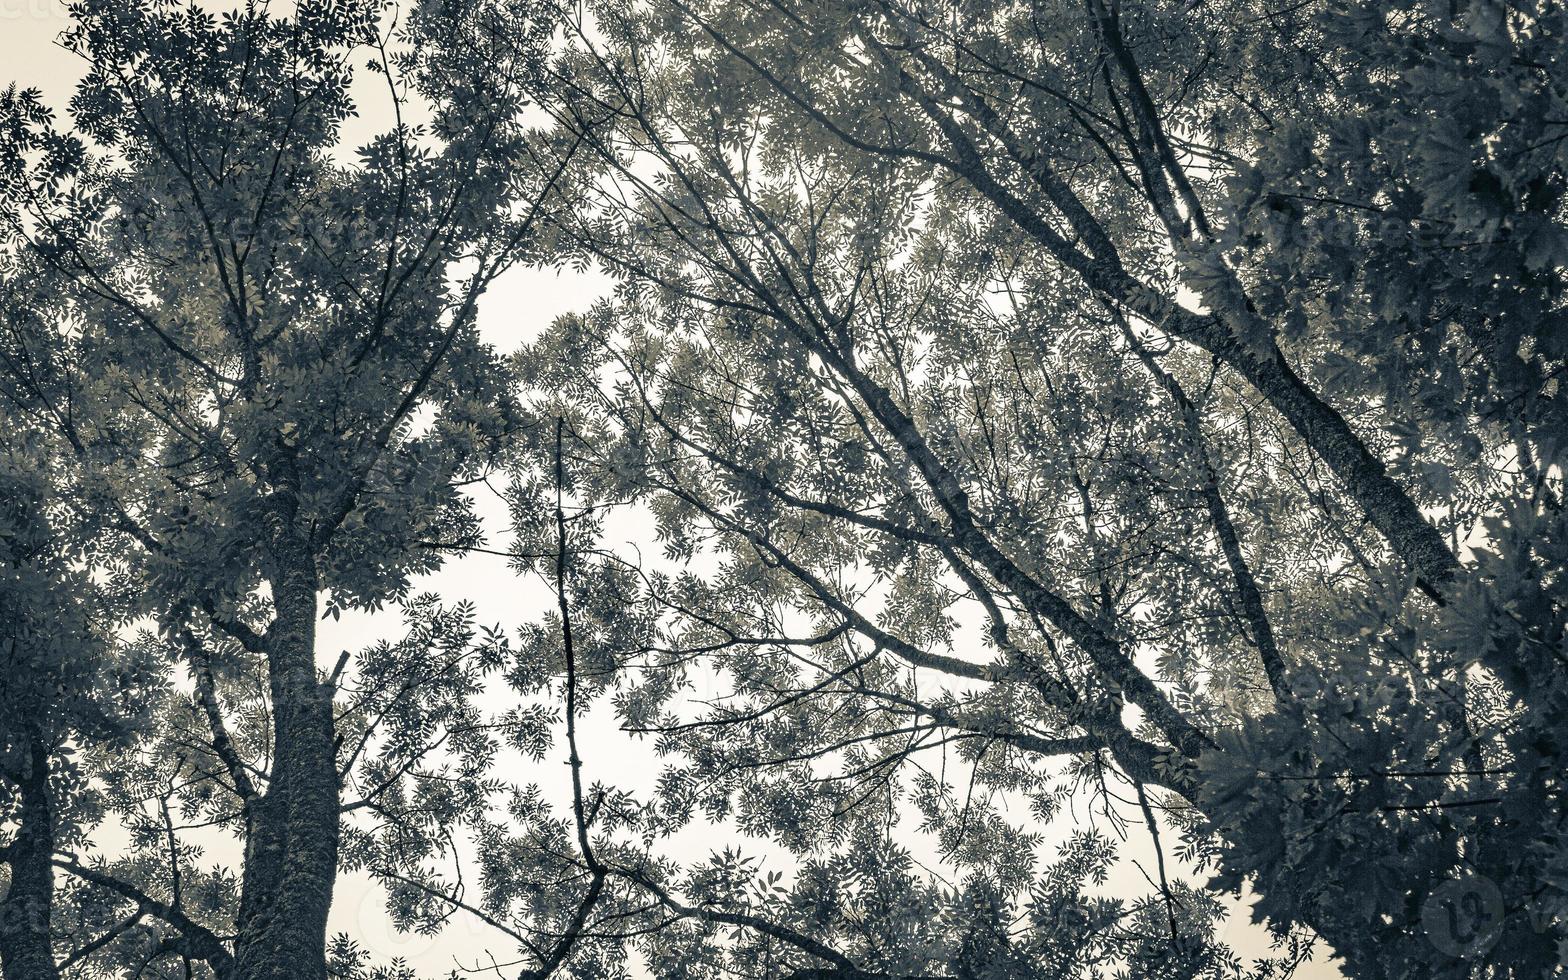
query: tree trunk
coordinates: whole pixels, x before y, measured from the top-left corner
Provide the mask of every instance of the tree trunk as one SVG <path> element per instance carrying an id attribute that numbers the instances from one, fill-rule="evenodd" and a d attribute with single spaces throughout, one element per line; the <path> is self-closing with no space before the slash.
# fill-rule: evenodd
<path id="1" fill-rule="evenodd" d="M 31 740 L 29 771 L 19 784 L 21 802 L 18 833 L 3 852 L 10 871 L 10 885 L 0 902 L 0 970 L 5 980 L 58 980 L 59 973 L 54 960 L 50 928 L 53 881 L 54 819 L 48 786 L 48 751 L 36 737 Z"/>
<path id="2" fill-rule="evenodd" d="M 272 582 L 275 619 L 266 636 L 274 720 L 273 770 L 269 788 L 257 807 L 247 855 L 235 953 L 235 977 L 239 980 L 315 980 L 326 977 L 325 952 L 327 920 L 336 876 L 339 833 L 339 805 L 331 686 L 318 680 L 314 659 L 318 577 L 306 536 L 286 530 L 275 547 L 277 566 Z"/>

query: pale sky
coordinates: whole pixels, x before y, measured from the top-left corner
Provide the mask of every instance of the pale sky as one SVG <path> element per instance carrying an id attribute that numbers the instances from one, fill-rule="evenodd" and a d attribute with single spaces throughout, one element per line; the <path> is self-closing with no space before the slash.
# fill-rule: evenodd
<path id="1" fill-rule="evenodd" d="M 516 959 L 511 942 L 468 915 L 459 912 L 443 932 L 435 936 L 401 935 L 390 927 L 379 890 L 362 876 L 346 876 L 339 882 L 331 929 L 348 933 L 380 958 L 402 957 L 424 976 L 442 976 L 457 963 L 469 969 L 488 961 L 486 949 L 503 964 Z M 40 88 L 49 103 L 63 110 L 82 71 L 79 62 L 53 41 L 67 23 L 66 4 L 57 0 L 0 0 L 0 76 L 0 82 Z M 557 315 L 585 308 L 608 287 L 604 276 L 517 269 L 500 280 L 480 305 L 479 327 L 501 351 L 511 350 L 543 330 Z M 417 587 L 453 601 L 463 597 L 476 604 L 478 622 L 514 628 L 553 606 L 554 597 L 540 581 L 516 578 L 500 557 L 478 554 L 454 561 Z M 595 712 L 581 725 L 587 777 L 633 789 L 647 789 L 661 765 L 646 745 L 619 731 L 607 712 Z M 341 649 L 357 650 L 375 639 L 399 635 L 396 610 L 379 616 L 349 615 L 322 623 L 318 658 L 330 666 Z M 1267 935 L 1246 922 L 1246 911 L 1240 908 L 1222 935 L 1245 958 L 1267 953 Z M 559 786 L 564 801 L 569 786 L 562 756 L 556 755 L 524 772 L 503 772 L 505 778 Z M 721 830 L 698 827 L 668 850 L 675 856 L 699 860 L 724 843 Z M 607 544 L 637 543 L 650 555 L 659 551 L 646 539 L 649 523 L 628 514 L 610 523 Z M 1131 896 L 1151 890 L 1138 869 L 1125 859 L 1106 891 L 1124 887 Z M 495 499 L 479 501 L 491 528 L 491 545 L 505 547 L 505 510 Z M 1136 833 L 1124 847 L 1124 855 L 1141 861 L 1152 872 L 1152 851 Z M 1342 974 L 1322 961 L 1297 974 L 1305 980 L 1329 980 Z M 354 137 L 375 130 L 375 92 L 368 91 L 360 98 L 368 119 Z M 209 853 L 233 866 L 238 856 L 225 854 L 232 842 L 208 838 Z M 116 833 L 104 832 L 96 842 L 102 850 L 114 850 Z M 1072 829 L 1065 816 L 1052 827 L 1053 838 Z M 930 846 L 908 840 L 918 856 L 931 857 Z M 789 864 L 774 852 L 768 865 L 788 872 Z M 232 2 L 206 4 L 216 10 L 240 5 Z M 502 708 L 509 692 L 497 691 L 494 696 Z M 516 976 L 516 965 L 500 971 L 504 977 Z M 773 850 L 746 840 L 748 849 Z"/>

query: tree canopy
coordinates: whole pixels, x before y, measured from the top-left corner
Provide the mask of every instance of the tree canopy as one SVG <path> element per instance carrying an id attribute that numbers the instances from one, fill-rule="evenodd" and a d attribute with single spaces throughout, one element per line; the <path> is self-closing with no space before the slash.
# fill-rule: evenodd
<path id="1" fill-rule="evenodd" d="M 452 975 L 885 980 L 1305 976 L 1329 956 L 1352 978 L 1547 977 L 1568 961 L 1568 871 L 1561 733 L 1568 729 L 1568 522 L 1564 510 L 1566 14 L 1548 3 L 763 0 L 304 2 L 283 13 L 90 0 L 63 39 L 90 67 L 64 122 L 34 91 L 10 89 L 0 114 L 3 250 L 0 613 L 9 674 L 0 721 L 0 963 L 6 979 L 155 976 L 413 978 L 415 970 L 327 927 L 341 875 L 375 881 L 396 929 L 435 934 L 461 917 L 487 936 Z M 482 333 L 481 297 L 512 269 L 601 270 L 613 288 L 549 324 L 506 309 L 528 339 L 502 353 Z M 476 551 L 505 556 L 542 613 L 486 625 L 468 596 L 426 592 L 422 577 Z M 390 637 L 337 657 L 318 643 L 317 622 L 349 613 Z M 1244 948 L 1247 900 L 1273 949 Z"/>

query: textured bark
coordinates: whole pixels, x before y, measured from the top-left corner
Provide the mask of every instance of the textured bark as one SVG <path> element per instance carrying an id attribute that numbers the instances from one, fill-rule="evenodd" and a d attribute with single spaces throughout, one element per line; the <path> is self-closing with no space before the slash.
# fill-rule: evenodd
<path id="1" fill-rule="evenodd" d="M 50 929 L 53 886 L 54 815 L 48 788 L 48 751 L 36 738 L 31 743 L 29 771 L 19 782 L 20 807 L 18 832 L 3 853 L 10 872 L 10 885 L 0 903 L 0 969 L 5 980 L 56 980 L 60 976 L 53 957 Z"/>
<path id="2" fill-rule="evenodd" d="M 273 771 L 270 786 L 257 803 L 252 835 L 248 847 L 235 952 L 235 977 L 239 980 L 284 980 L 325 978 L 326 931 L 336 873 L 339 832 L 339 799 L 335 755 L 331 686 L 318 679 L 314 661 L 318 576 L 305 536 L 289 528 L 274 545 L 276 568 L 272 581 L 275 618 L 265 638 L 274 715 Z"/>

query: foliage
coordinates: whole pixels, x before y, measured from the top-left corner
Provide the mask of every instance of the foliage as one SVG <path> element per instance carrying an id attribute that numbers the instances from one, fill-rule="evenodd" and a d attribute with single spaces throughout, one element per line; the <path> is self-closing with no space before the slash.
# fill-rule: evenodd
<path id="1" fill-rule="evenodd" d="M 1537 977 L 1561 968 L 1568 908 L 1563 816 L 1568 530 L 1563 504 L 1564 13 L 1537 2 L 1291 4 L 651 0 L 537 7 L 505 0 L 425 0 L 389 35 L 391 9 L 374 2 L 302 4 L 295 17 L 92 0 L 67 40 L 92 66 L 63 127 L 32 92 L 3 100 L 7 411 L 21 422 L 0 477 L 15 488 L 1 601 L 38 684 L 4 693 L 82 746 L 52 741 L 57 918 L 103 940 L 53 958 L 81 975 L 412 976 L 324 926 L 337 873 L 375 880 L 396 928 L 434 934 L 462 915 L 515 955 L 473 969 L 526 976 L 956 980 L 1035 977 L 1287 977 L 1324 943 L 1353 977 Z M 478 296 L 516 261 L 608 272 L 614 290 L 502 358 L 478 336 Z M 415 593 L 446 554 L 496 549 L 554 593 L 555 610 L 525 622 L 482 627 L 464 597 Z M 399 607 L 400 636 L 318 665 L 316 621 Z M 388 87 L 396 128 L 347 155 L 353 68 L 367 57 Z M 491 549 L 468 489 L 502 472 L 512 540 Z M 1275 943 L 1263 959 L 1234 948 L 1243 892 Z M 234 835 L 246 856 L 232 871 L 194 842 L 204 827 Z M 131 843 L 96 860 L 80 856 L 99 818 Z M 83 659 L 111 662 L 131 694 L 103 690 Z M 51 615 L 72 625 L 47 643 L 32 624 Z"/>
<path id="2" fill-rule="evenodd" d="M 1215 869 L 1219 893 L 1250 885 L 1280 940 L 1310 928 L 1360 976 L 1537 975 L 1558 965 L 1561 930 L 1557 842 L 1563 656 L 1560 267 L 1550 256 L 1560 232 L 1559 12 L 1535 5 L 1163 5 L 670 3 L 593 5 L 569 26 L 546 101 L 560 128 L 589 145 L 564 239 L 617 276 L 615 296 L 556 327 L 523 355 L 528 379 L 571 424 L 600 507 L 634 499 L 653 513 L 665 553 L 634 595 L 665 610 L 617 701 L 626 726 L 655 733 L 672 762 L 658 788 L 670 827 L 704 817 L 805 856 L 845 845 L 860 819 L 885 831 L 919 813 L 949 862 L 970 863 L 1005 896 L 1030 882 L 1040 829 L 1059 813 L 1059 780 L 1093 796 L 1119 781 L 1157 835 L 1156 801 L 1192 870 Z M 1224 968 L 1224 950 L 1184 962 L 1206 932 L 1174 922 L 1158 963 L 1179 973 Z M 1496 908 L 1457 910 L 1444 887 L 1480 879 L 1499 896 Z M 986 800 L 1035 799 L 1033 823 L 988 817 Z M 839 948 L 868 972 L 900 971 L 844 937 Z M 688 695 L 713 671 L 725 694 L 703 704 Z"/>
<path id="3" fill-rule="evenodd" d="M 99 580 L 126 664 L 151 665 L 170 695 L 145 711 L 146 739 L 94 748 L 93 777 L 130 844 L 96 860 L 72 851 L 86 826 L 65 827 L 56 862 L 75 878 L 66 912 L 101 933 L 66 959 L 77 970 L 285 977 L 326 974 L 325 925 L 339 858 L 339 738 L 362 734 L 353 709 L 340 733 L 333 704 L 342 672 L 317 670 L 316 621 L 409 598 L 411 578 L 440 566 L 442 543 L 472 539 L 477 519 L 459 484 L 499 464 L 518 418 L 504 362 L 480 339 L 474 321 L 478 295 L 531 245 L 538 212 L 519 208 L 533 177 L 518 170 L 520 77 L 531 56 L 495 60 L 481 47 L 444 52 L 427 19 L 401 24 L 381 1 L 301 3 L 286 17 L 257 2 L 218 14 L 193 4 L 80 2 L 61 43 L 88 66 L 63 126 L 34 90 L 8 90 L 1 105 L 0 182 L 11 351 L 6 389 L 18 389 L 17 418 L 50 433 L 48 465 L 61 471 L 48 505 L 64 514 L 70 557 Z M 344 146 L 357 115 L 354 71 L 368 65 L 390 113 L 390 131 Z M 188 833 L 215 827 L 241 838 L 242 868 L 209 863 Z M 413 749 L 398 743 L 367 759 L 366 779 L 389 782 L 386 760 Z M 425 124 L 404 118 L 436 94 Z M 522 25 L 507 40 L 526 48 Z"/>

